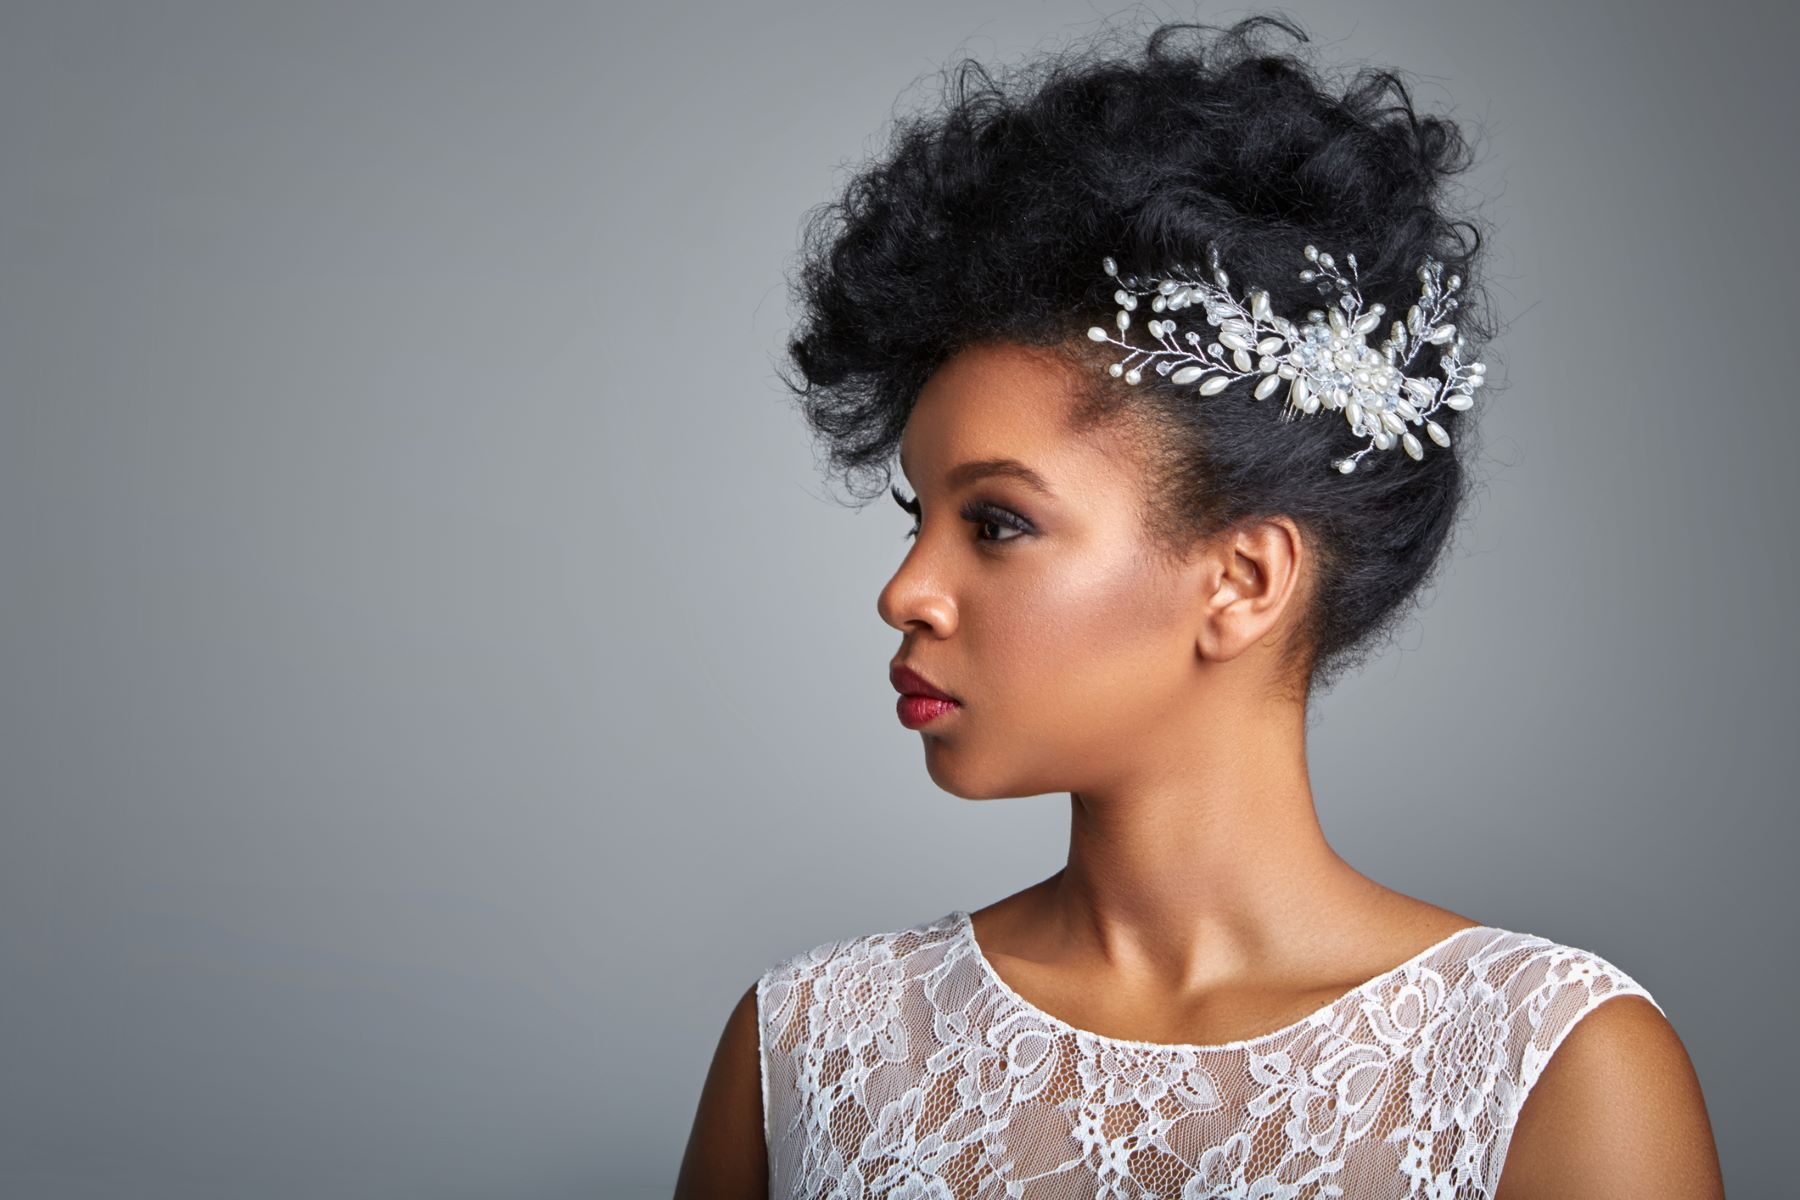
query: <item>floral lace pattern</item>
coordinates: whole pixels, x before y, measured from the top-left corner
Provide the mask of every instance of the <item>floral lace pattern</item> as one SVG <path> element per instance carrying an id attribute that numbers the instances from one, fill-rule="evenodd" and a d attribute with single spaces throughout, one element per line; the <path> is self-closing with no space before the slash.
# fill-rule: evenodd
<path id="1" fill-rule="evenodd" d="M 757 982 L 765 1129 L 773 1197 L 830 1200 L 1208 1200 L 1373 1200 L 1390 1197 L 1465 1200 L 1493 1196 L 1518 1111 L 1553 1052 L 1581 1016 L 1612 996 L 1651 994 L 1604 958 L 1536 936 L 1483 925 L 1460 930 L 1302 1020 L 1255 1038 L 1213 1046 L 1133 1042 L 1082 1031 L 1035 1007 L 1005 984 L 982 956 L 966 912 L 958 910 L 932 923 L 820 945 L 775 964 Z"/>

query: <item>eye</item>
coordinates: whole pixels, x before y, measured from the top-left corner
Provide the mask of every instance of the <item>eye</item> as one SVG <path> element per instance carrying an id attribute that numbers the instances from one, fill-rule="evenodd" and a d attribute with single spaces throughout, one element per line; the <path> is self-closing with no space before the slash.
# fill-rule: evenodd
<path id="1" fill-rule="evenodd" d="M 1001 545 L 1016 541 L 1033 532 L 1029 522 L 1012 511 L 984 501 L 970 500 L 961 509 L 960 516 L 983 530 L 991 526 L 1013 530 L 1017 536 L 977 537 L 976 541 L 992 545 Z M 897 503 L 903 510 L 915 517 L 915 525 L 902 536 L 910 539 L 916 537 L 920 530 L 918 519 L 922 512 L 916 497 L 910 498 L 902 497 L 896 485 L 890 489 Z"/>

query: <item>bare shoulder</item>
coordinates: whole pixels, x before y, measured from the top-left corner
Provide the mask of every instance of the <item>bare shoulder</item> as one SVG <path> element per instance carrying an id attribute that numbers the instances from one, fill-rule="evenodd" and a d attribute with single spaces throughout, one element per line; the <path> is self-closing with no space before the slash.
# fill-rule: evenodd
<path id="1" fill-rule="evenodd" d="M 760 1051 L 755 983 L 738 1000 L 726 1021 L 700 1096 L 694 1121 L 675 1188 L 674 1200 L 766 1198 L 768 1186 L 767 1156 L 763 1128 Z"/>
<path id="2" fill-rule="evenodd" d="M 1504 1161 L 1495 1200 L 1658 1196 L 1667 1200 L 1715 1200 L 1724 1196 L 1718 1157 L 1698 1078 L 1684 1044 L 1662 1012 L 1643 996 L 1626 993 L 1599 1002 L 1576 1022 L 1547 1062 L 1520 1111 Z"/>

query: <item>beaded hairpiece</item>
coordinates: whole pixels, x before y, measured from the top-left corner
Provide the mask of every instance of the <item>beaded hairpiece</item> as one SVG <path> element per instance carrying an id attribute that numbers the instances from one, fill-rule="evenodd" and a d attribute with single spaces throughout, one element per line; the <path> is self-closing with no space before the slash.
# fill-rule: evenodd
<path id="1" fill-rule="evenodd" d="M 1406 423 L 1421 424 L 1434 443 L 1448 448 L 1450 436 L 1430 415 L 1441 405 L 1464 411 L 1473 404 L 1471 391 L 1485 383 L 1485 365 L 1460 362 L 1465 340 L 1445 318 L 1460 303 L 1453 294 L 1463 281 L 1455 273 L 1442 281 L 1442 264 L 1427 256 L 1417 273 L 1423 293 L 1377 352 L 1364 338 L 1379 325 L 1386 306 L 1377 303 L 1364 312 L 1354 254 L 1345 255 L 1351 278 L 1337 271 L 1332 256 L 1306 244 L 1303 255 L 1319 269 L 1301 269 L 1298 276 L 1326 294 L 1335 286 L 1341 295 L 1329 310 L 1311 310 L 1303 327 L 1271 312 L 1267 291 L 1253 289 L 1242 302 L 1233 298 L 1215 245 L 1205 247 L 1213 281 L 1192 279 L 1178 266 L 1167 278 L 1126 276 L 1114 294 L 1118 331 L 1127 331 L 1140 295 L 1152 295 L 1151 310 L 1170 313 L 1196 303 L 1204 305 L 1208 322 L 1219 328 L 1214 341 L 1204 347 L 1197 331 L 1185 334 L 1191 352 L 1174 343 L 1175 321 L 1151 319 L 1147 329 L 1165 349 L 1147 350 L 1110 335 L 1102 325 L 1089 328 L 1088 337 L 1133 351 L 1108 369 L 1111 375 L 1138 384 L 1144 364 L 1157 359 L 1155 370 L 1175 384 L 1199 383 L 1199 394 L 1214 395 L 1236 380 L 1260 374 L 1253 396 L 1263 400 L 1288 381 L 1283 421 L 1324 408 L 1342 411 L 1355 436 L 1371 438 L 1370 444 L 1332 464 L 1347 475 L 1370 449 L 1390 450 L 1397 440 L 1415 461 L 1423 457 L 1423 445 Z M 1447 345 L 1438 362 L 1444 379 L 1405 372 L 1426 344 Z M 1102 261 L 1106 275 L 1118 279 L 1117 263 L 1110 255 Z"/>

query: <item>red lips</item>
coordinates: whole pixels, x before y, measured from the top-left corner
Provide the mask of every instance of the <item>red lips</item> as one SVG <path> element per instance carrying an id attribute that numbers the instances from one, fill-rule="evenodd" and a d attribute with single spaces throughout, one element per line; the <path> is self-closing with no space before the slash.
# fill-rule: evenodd
<path id="1" fill-rule="evenodd" d="M 913 669 L 899 665 L 891 665 L 889 679 L 895 690 L 903 695 L 925 697 L 938 700 L 959 703 L 957 698 L 940 689 Z"/>

